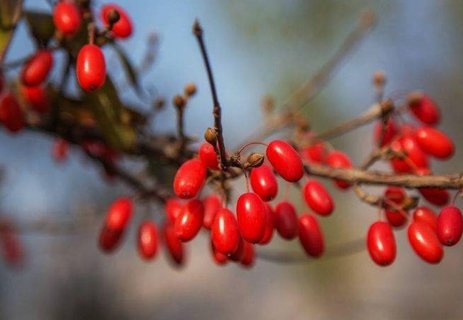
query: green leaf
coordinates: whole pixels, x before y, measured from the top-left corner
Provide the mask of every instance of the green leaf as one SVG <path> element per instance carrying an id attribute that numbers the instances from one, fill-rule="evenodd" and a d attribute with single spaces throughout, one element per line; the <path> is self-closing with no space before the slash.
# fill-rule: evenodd
<path id="1" fill-rule="evenodd" d="M 21 16 L 22 6 L 23 0 L 0 0 L 0 62 L 2 62 L 4 58 L 9 44 L 15 29 L 17 23 Z"/>
<path id="2" fill-rule="evenodd" d="M 53 36 L 55 32 L 55 28 L 52 16 L 46 12 L 32 11 L 24 11 L 24 15 L 32 35 L 36 40 L 40 44 L 46 45 Z"/>
<path id="3" fill-rule="evenodd" d="M 123 122 L 123 116 L 126 111 L 124 106 L 120 100 L 115 87 L 110 78 L 107 76 L 104 86 L 95 92 L 87 94 L 85 98 L 93 110 L 98 126 L 108 144 L 114 149 L 122 151 L 129 151 L 134 148 L 136 136 L 135 128 L 128 123 Z"/>
<path id="4" fill-rule="evenodd" d="M 136 70 L 129 59 L 122 47 L 113 42 L 112 45 L 115 50 L 124 69 L 126 73 L 129 82 L 134 88 L 139 95 L 142 95 L 143 93 L 139 84 L 138 75 Z"/>

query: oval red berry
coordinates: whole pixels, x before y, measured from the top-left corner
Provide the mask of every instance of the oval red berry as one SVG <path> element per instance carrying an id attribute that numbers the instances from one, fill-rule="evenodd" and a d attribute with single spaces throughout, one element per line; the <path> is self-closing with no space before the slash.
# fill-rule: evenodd
<path id="1" fill-rule="evenodd" d="M 182 164 L 178 170 L 175 176 L 173 185 L 174 191 L 179 198 L 186 199 L 190 199 L 195 197 L 201 190 L 205 182 L 206 176 L 206 168 L 202 162 L 198 159 L 190 159 Z"/>
<path id="2" fill-rule="evenodd" d="M 274 174 L 272 168 L 265 164 L 263 164 L 259 167 L 251 169 L 250 179 L 251 185 L 254 192 L 264 201 L 269 201 L 273 200 L 276 196 L 278 192 L 278 185 L 277 180 Z"/>
<path id="3" fill-rule="evenodd" d="M 313 257 L 319 257 L 323 254 L 324 250 L 324 237 L 317 218 L 313 215 L 307 214 L 302 214 L 299 219 L 299 229 L 298 233 L 300 242 L 304 250 L 308 256 Z"/>
<path id="4" fill-rule="evenodd" d="M 273 140 L 268 146 L 266 150 L 267 159 L 269 160 L 272 166 L 281 177 L 286 180 L 290 182 L 296 182 L 300 180 L 304 174 L 304 170 L 302 161 L 298 153 L 291 145 L 284 141 L 280 140 Z"/>
<path id="5" fill-rule="evenodd" d="M 87 44 L 81 48 L 79 52 L 77 57 L 76 68 L 77 79 L 79 84 L 84 91 L 92 92 L 100 88 L 104 85 L 106 78 L 106 65 L 104 56 L 102 50 L 98 46 L 91 44 Z"/>
<path id="6" fill-rule="evenodd" d="M 391 264 L 394 262 L 396 255 L 396 243 L 394 235 L 389 223 L 379 221 L 372 224 L 368 230 L 367 241 L 367 246 L 370 256 L 375 263 L 380 266 L 386 266 Z"/>

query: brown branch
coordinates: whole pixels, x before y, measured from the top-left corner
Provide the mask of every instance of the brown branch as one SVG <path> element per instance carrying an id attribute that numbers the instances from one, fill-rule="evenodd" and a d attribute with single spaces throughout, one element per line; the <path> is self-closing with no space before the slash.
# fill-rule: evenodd
<path id="1" fill-rule="evenodd" d="M 382 185 L 401 186 L 407 188 L 415 188 L 434 187 L 448 189 L 459 189 L 463 188 L 463 173 L 444 175 L 418 175 L 408 174 L 400 175 L 378 171 L 368 171 L 356 169 L 334 169 L 328 166 L 313 164 L 306 164 L 305 167 L 307 174 L 319 177 L 345 181 L 349 183 L 360 183 L 370 185 Z"/>
<path id="2" fill-rule="evenodd" d="M 204 62 L 206 69 L 211 91 L 213 103 L 213 108 L 214 124 L 217 134 L 217 142 L 218 144 L 222 169 L 226 169 L 228 166 L 228 160 L 226 156 L 226 152 L 223 134 L 223 130 L 221 118 L 221 107 L 219 102 L 214 79 L 203 36 L 203 30 L 198 20 L 196 20 L 193 25 L 193 32 L 198 42 Z"/>

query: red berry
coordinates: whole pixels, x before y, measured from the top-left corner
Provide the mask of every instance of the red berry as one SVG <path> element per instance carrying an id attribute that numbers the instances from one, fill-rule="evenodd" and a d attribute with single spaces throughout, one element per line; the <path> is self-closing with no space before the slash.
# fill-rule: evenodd
<path id="1" fill-rule="evenodd" d="M 163 233 L 165 244 L 172 262 L 177 266 L 180 266 L 184 264 L 185 257 L 185 253 L 184 244 L 179 240 L 177 236 L 173 224 L 168 223 L 163 226 Z"/>
<path id="2" fill-rule="evenodd" d="M 184 205 L 180 214 L 175 221 L 174 227 L 178 238 L 182 241 L 185 242 L 192 240 L 198 233 L 202 227 L 204 215 L 204 207 L 201 201 L 196 199 L 189 201 Z"/>
<path id="3" fill-rule="evenodd" d="M 140 226 L 138 232 L 138 251 L 141 257 L 147 260 L 150 260 L 154 258 L 158 251 L 159 242 L 158 237 L 158 232 L 155 223 L 148 221 L 144 221 Z"/>
<path id="4" fill-rule="evenodd" d="M 219 169 L 218 161 L 216 152 L 215 152 L 214 148 L 211 144 L 206 142 L 201 145 L 199 149 L 199 158 L 204 164 L 207 168 L 215 170 Z"/>
<path id="5" fill-rule="evenodd" d="M 63 139 L 59 138 L 57 139 L 56 139 L 53 145 L 52 151 L 52 155 L 55 161 L 58 162 L 62 162 L 66 160 L 67 158 L 69 147 L 68 142 Z"/>
<path id="6" fill-rule="evenodd" d="M 260 245 L 264 245 L 269 243 L 272 239 L 273 238 L 274 226 L 273 217 L 274 219 L 274 213 L 272 207 L 267 203 L 265 203 L 266 211 L 266 225 L 265 229 L 264 234 L 259 242 Z"/>
<path id="7" fill-rule="evenodd" d="M 450 138 L 446 134 L 439 130 L 431 127 L 421 127 L 415 131 L 414 137 L 416 141 L 422 150 L 427 153 L 437 158 L 442 160 L 450 158 L 454 152 L 454 145 Z"/>
<path id="8" fill-rule="evenodd" d="M 409 225 L 408 230 L 408 238 L 411 245 L 417 255 L 427 262 L 435 264 L 440 262 L 442 260 L 444 252 L 441 244 L 438 239 L 436 234 L 427 224 L 420 222 L 414 222 Z"/>
<path id="9" fill-rule="evenodd" d="M 67 35 L 71 35 L 77 32 L 80 26 L 81 20 L 80 13 L 78 7 L 74 3 L 66 2 L 60 2 L 55 5 L 53 12 L 53 20 L 55 25 L 58 30 Z"/>
<path id="10" fill-rule="evenodd" d="M 133 208 L 132 199 L 125 197 L 120 197 L 113 202 L 109 208 L 106 215 L 105 224 L 106 227 L 111 230 L 125 230 L 126 227 L 132 215 Z"/>
<path id="11" fill-rule="evenodd" d="M 170 223 L 174 224 L 176 220 L 182 211 L 183 205 L 179 200 L 174 198 L 171 198 L 166 201 L 165 207 L 165 211 L 167 215 L 168 220 Z"/>
<path id="12" fill-rule="evenodd" d="M 11 94 L 7 94 L 3 96 L 0 102 L 0 122 L 2 122 L 6 129 L 12 133 L 15 133 L 21 130 L 25 126 L 24 120 L 24 116 L 22 110 L 15 97 Z"/>
<path id="13" fill-rule="evenodd" d="M 186 199 L 190 199 L 195 197 L 201 190 L 205 182 L 206 176 L 206 168 L 200 160 L 196 159 L 190 159 L 182 164 L 178 170 L 175 176 L 173 185 L 174 191 L 179 198 Z"/>
<path id="14" fill-rule="evenodd" d="M 392 159 L 391 162 L 393 169 L 398 173 L 403 173 L 412 172 L 419 168 L 428 168 L 428 160 L 426 154 L 422 150 L 412 135 L 408 134 L 394 140 L 391 144 L 391 149 L 396 152 L 403 154 L 405 158 L 401 159 L 397 157 Z"/>
<path id="15" fill-rule="evenodd" d="M 24 64 L 21 74 L 21 79 L 22 83 L 26 86 L 39 86 L 45 81 L 48 76 L 53 65 L 53 55 L 48 49 L 40 50 Z"/>
<path id="16" fill-rule="evenodd" d="M 279 235 L 283 238 L 287 240 L 291 240 L 297 237 L 298 231 L 298 220 L 297 213 L 295 207 L 291 203 L 286 201 L 282 201 L 276 205 L 275 209 L 273 212 L 273 222 L 276 229 Z"/>
<path id="17" fill-rule="evenodd" d="M 242 258 L 241 257 L 240 263 L 243 267 L 247 268 L 251 268 L 254 264 L 255 260 L 255 254 L 254 245 L 248 242 L 244 241 L 244 248 Z"/>
<path id="18" fill-rule="evenodd" d="M 325 162 L 325 160 L 327 152 L 323 142 L 319 142 L 307 147 L 306 147 L 302 150 L 302 154 L 307 161 L 311 163 L 317 163 L 319 164 Z"/>
<path id="19" fill-rule="evenodd" d="M 106 68 L 105 59 L 102 50 L 97 46 L 93 44 L 87 44 L 82 47 L 79 52 L 77 58 L 76 69 L 77 79 L 80 85 L 83 89 L 87 91 L 92 92 L 98 89 L 104 85 L 106 77 Z"/>
<path id="20" fill-rule="evenodd" d="M 421 222 L 427 224 L 435 233 L 437 229 L 437 218 L 435 214 L 430 208 L 422 206 L 423 207 L 420 207 L 416 208 L 413 214 L 413 220 L 416 222 Z"/>
<path id="21" fill-rule="evenodd" d="M 340 151 L 334 151 L 330 153 L 329 154 L 326 160 L 327 164 L 331 167 L 337 169 L 339 168 L 344 169 L 352 168 L 352 163 L 348 156 L 344 153 Z M 340 188 L 342 189 L 346 189 L 350 187 L 350 184 L 344 181 L 340 180 L 335 180 L 336 185 Z"/>
<path id="22" fill-rule="evenodd" d="M 249 192 L 243 194 L 238 198 L 236 206 L 237 220 L 241 236 L 247 241 L 253 243 L 258 243 L 262 238 L 265 232 L 266 226 L 266 208 L 264 203 L 257 194 Z"/>
<path id="23" fill-rule="evenodd" d="M 391 202 L 397 206 L 395 207 L 386 202 L 385 206 L 385 214 L 388 221 L 391 226 L 396 227 L 400 227 L 404 225 L 407 221 L 407 211 L 402 209 L 397 209 L 402 207 L 403 202 L 406 198 L 406 194 L 403 188 L 397 187 L 388 187 L 385 192 L 384 196 L 387 201 Z"/>
<path id="24" fill-rule="evenodd" d="M 319 182 L 315 180 L 308 180 L 304 187 L 303 193 L 305 201 L 310 208 L 317 213 L 323 216 L 329 215 L 333 212 L 334 208 L 334 204 L 333 200 L 328 192 L 323 185 Z"/>
<path id="25" fill-rule="evenodd" d="M 221 208 L 216 214 L 214 221 L 211 227 L 211 239 L 215 249 L 220 252 L 227 255 L 232 254 L 238 247 L 241 238 L 236 220 L 233 214 L 229 209 L 225 208 Z"/>
<path id="26" fill-rule="evenodd" d="M 372 224 L 368 230 L 367 241 L 367 246 L 370 256 L 374 262 L 380 266 L 386 266 L 391 264 L 394 262 L 396 255 L 396 242 L 391 228 L 389 224 L 385 222 L 378 221 Z"/>
<path id="27" fill-rule="evenodd" d="M 25 99 L 28 103 L 32 110 L 36 111 L 38 113 L 43 114 L 48 112 L 50 107 L 49 101 L 46 92 L 44 88 L 40 86 L 32 87 L 25 86 L 21 86 L 21 91 Z"/>
<path id="28" fill-rule="evenodd" d="M 397 124 L 395 122 L 391 117 L 390 119 L 388 119 L 385 125 L 384 125 L 382 120 L 377 121 L 374 128 L 374 138 L 375 144 L 380 146 L 381 147 L 382 147 L 391 143 L 396 136 L 398 132 Z M 384 134 L 383 132 L 384 129 Z"/>
<path id="29" fill-rule="evenodd" d="M 431 125 L 436 125 L 440 120 L 440 112 L 438 107 L 432 99 L 426 95 L 422 95 L 420 98 L 412 101 L 409 106 L 410 109 L 417 119 L 426 124 Z"/>
<path id="30" fill-rule="evenodd" d="M 218 210 L 222 208 L 222 199 L 218 196 L 214 194 L 208 196 L 203 200 L 204 210 L 204 216 L 203 225 L 206 229 L 210 229 L 213 222 L 216 214 Z"/>
<path id="31" fill-rule="evenodd" d="M 117 248 L 121 241 L 124 233 L 123 230 L 113 230 L 107 227 L 108 226 L 103 226 L 103 227 L 100 232 L 99 239 L 99 246 L 102 251 L 106 253 L 109 253 L 113 251 Z"/>
<path id="32" fill-rule="evenodd" d="M 278 185 L 277 180 L 274 174 L 272 168 L 265 164 L 263 164 L 259 167 L 251 169 L 250 179 L 251 185 L 254 192 L 264 201 L 269 201 L 273 200 L 276 196 L 278 192 Z"/>
<path id="33" fill-rule="evenodd" d="M 457 207 L 453 206 L 449 206 L 442 209 L 438 216 L 437 221 L 437 229 L 436 233 L 441 243 L 446 246 L 452 246 L 459 242 L 461 238 L 463 231 L 463 219 L 461 211 Z"/>
<path id="34" fill-rule="evenodd" d="M 224 265 L 228 263 L 228 256 L 220 252 L 215 249 L 213 244 L 211 240 L 211 246 L 210 244 L 211 252 L 214 262 L 218 265 Z"/>
<path id="35" fill-rule="evenodd" d="M 307 214 L 302 214 L 299 219 L 299 239 L 302 246 L 307 255 L 311 257 L 319 257 L 323 254 L 324 250 L 324 237 L 317 218 L 313 215 Z"/>
<path id="36" fill-rule="evenodd" d="M 107 4 L 102 6 L 101 11 L 101 18 L 104 23 L 106 27 L 110 24 L 109 18 L 109 14 L 114 10 L 118 11 L 119 16 L 119 20 L 114 24 L 111 31 L 114 36 L 118 38 L 125 38 L 129 37 L 132 33 L 132 23 L 130 18 L 127 14 L 126 11 L 119 6 L 115 4 Z"/>
<path id="37" fill-rule="evenodd" d="M 268 146 L 266 150 L 266 154 L 268 159 L 273 167 L 282 178 L 290 182 L 296 182 L 300 180 L 304 174 L 304 170 L 302 161 L 299 155 L 295 149 L 291 145 L 284 141 L 280 140 L 273 140 Z"/>

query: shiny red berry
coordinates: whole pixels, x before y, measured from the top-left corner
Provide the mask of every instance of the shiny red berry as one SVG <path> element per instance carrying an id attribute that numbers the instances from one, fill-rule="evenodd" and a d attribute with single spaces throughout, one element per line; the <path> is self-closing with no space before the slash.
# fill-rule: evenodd
<path id="1" fill-rule="evenodd" d="M 218 210 L 222 208 L 222 199 L 218 196 L 214 194 L 212 194 L 208 196 L 203 200 L 204 210 L 204 214 L 203 225 L 206 229 L 210 229 L 213 222 L 216 214 Z"/>
<path id="2" fill-rule="evenodd" d="M 308 162 L 320 164 L 325 162 L 327 151 L 323 142 L 319 142 L 310 146 L 303 148 L 302 153 L 303 156 Z"/>
<path id="3" fill-rule="evenodd" d="M 24 128 L 25 124 L 23 112 L 21 108 L 14 95 L 10 94 L 6 94 L 1 98 L 0 105 L 0 120 L 6 129 L 12 133 L 16 133 Z"/>
<path id="4" fill-rule="evenodd" d="M 324 239 L 323 234 L 316 216 L 309 214 L 304 214 L 299 217 L 299 229 L 298 233 L 300 242 L 306 254 L 311 257 L 319 257 L 323 254 L 324 250 Z"/>
<path id="5" fill-rule="evenodd" d="M 204 213 L 204 208 L 203 203 L 199 200 L 195 199 L 189 201 L 184 205 L 180 214 L 175 221 L 174 227 L 178 238 L 184 242 L 190 241 L 197 235 L 201 228 L 203 223 Z"/>
<path id="6" fill-rule="evenodd" d="M 294 239 L 298 234 L 298 218 L 297 214 L 296 209 L 289 201 L 283 201 L 277 204 L 273 212 L 273 220 L 274 226 L 278 233 L 283 239 L 290 240 Z"/>
<path id="7" fill-rule="evenodd" d="M 433 211 L 429 208 L 424 206 L 416 208 L 413 214 L 413 220 L 417 222 L 421 222 L 428 225 L 435 233 L 437 229 L 437 217 Z"/>
<path id="8" fill-rule="evenodd" d="M 183 265 L 185 260 L 185 253 L 184 244 L 179 240 L 177 236 L 173 224 L 168 223 L 163 226 L 163 235 L 164 241 L 172 263 L 177 266 Z"/>
<path id="9" fill-rule="evenodd" d="M 215 249 L 220 252 L 227 255 L 231 254 L 237 250 L 241 238 L 236 220 L 233 214 L 229 209 L 225 208 L 221 208 L 216 214 L 214 221 L 211 227 L 211 239 Z"/>
<path id="10" fill-rule="evenodd" d="M 214 148 L 211 144 L 206 142 L 201 145 L 198 152 L 199 158 L 204 164 L 207 168 L 215 170 L 219 169 L 219 166 L 216 152 L 215 152 Z"/>
<path id="11" fill-rule="evenodd" d="M 391 164 L 395 172 L 400 173 L 414 172 L 418 168 L 428 168 L 428 160 L 427 156 L 424 152 L 419 146 L 415 139 L 411 134 L 407 134 L 395 140 L 391 144 L 391 149 L 395 152 L 401 154 L 405 158 L 396 157 L 391 160 Z"/>
<path id="12" fill-rule="evenodd" d="M 40 50 L 25 63 L 22 70 L 21 75 L 21 79 L 22 83 L 26 86 L 39 86 L 45 81 L 49 74 L 53 65 L 53 55 L 48 49 L 44 49 Z"/>
<path id="13" fill-rule="evenodd" d="M 157 227 L 155 223 L 150 221 L 145 221 L 139 226 L 137 242 L 138 246 L 138 251 L 141 257 L 147 260 L 153 259 L 156 255 L 158 251 L 159 243 L 159 239 Z"/>
<path id="14" fill-rule="evenodd" d="M 327 157 L 326 162 L 329 166 L 335 169 L 345 169 L 352 168 L 352 163 L 349 157 L 344 153 L 340 151 L 334 151 L 329 153 Z M 340 180 L 335 180 L 335 184 L 340 188 L 342 189 L 346 189 L 350 187 L 350 184 L 344 181 Z"/>
<path id="15" fill-rule="evenodd" d="M 98 89 L 104 85 L 106 77 L 106 67 L 105 58 L 101 49 L 101 48 L 93 44 L 87 44 L 82 47 L 79 52 L 77 58 L 76 69 L 77 79 L 81 88 L 88 92 L 92 92 Z"/>
<path id="16" fill-rule="evenodd" d="M 107 4 L 102 6 L 101 11 L 101 18 L 104 23 L 106 27 L 110 25 L 110 20 L 109 16 L 112 10 L 116 10 L 119 15 L 119 19 L 112 27 L 112 33 L 115 37 L 123 39 L 129 37 L 132 33 L 132 22 L 129 16 L 124 9 L 119 6 L 115 4 Z"/>
<path id="17" fill-rule="evenodd" d="M 391 227 L 388 223 L 379 221 L 372 224 L 368 230 L 367 241 L 367 246 L 370 256 L 374 262 L 380 266 L 386 266 L 391 264 L 394 262 L 396 255 L 396 243 L 394 235 Z"/>
<path id="18" fill-rule="evenodd" d="M 265 229 L 264 234 L 259 242 L 260 245 L 264 245 L 269 243 L 271 241 L 273 237 L 274 227 L 274 223 L 273 221 L 274 217 L 274 213 L 272 207 L 267 203 L 265 203 L 266 211 L 266 225 Z"/>
<path id="19" fill-rule="evenodd" d="M 174 191 L 179 198 L 186 199 L 190 199 L 196 197 L 201 190 L 205 182 L 206 176 L 206 168 L 204 164 L 198 159 L 190 159 L 182 164 L 178 170 L 175 176 L 173 185 Z"/>
<path id="20" fill-rule="evenodd" d="M 335 206 L 332 197 L 321 183 L 315 180 L 308 180 L 304 187 L 303 192 L 304 198 L 306 203 L 312 210 L 321 215 L 324 216 L 330 215 L 333 211 Z"/>
<path id="21" fill-rule="evenodd" d="M 421 127 L 415 131 L 414 137 L 416 141 L 422 150 L 430 155 L 443 160 L 450 158 L 454 153 L 454 145 L 452 141 L 446 134 L 439 130 L 431 127 Z"/>
<path id="22" fill-rule="evenodd" d="M 125 230 L 130 220 L 133 213 L 133 204 L 131 199 L 126 197 L 120 197 L 113 202 L 110 206 L 107 212 L 105 221 L 105 225 L 108 229 L 113 230 Z"/>
<path id="23" fill-rule="evenodd" d="M 446 246 L 452 246 L 459 242 L 461 238 L 463 231 L 463 219 L 461 211 L 457 207 L 453 206 L 447 206 L 442 209 L 439 214 L 437 220 L 437 229 L 436 233 L 441 243 Z"/>
<path id="24" fill-rule="evenodd" d="M 408 230 L 408 238 L 411 245 L 417 255 L 427 262 L 434 264 L 438 263 L 442 260 L 444 253 L 442 246 L 436 234 L 427 224 L 420 222 L 414 222 L 409 225 Z"/>
<path id="25" fill-rule="evenodd" d="M 429 125 L 435 125 L 439 123 L 440 119 L 440 113 L 439 108 L 436 104 L 431 98 L 426 95 L 423 95 L 417 99 L 414 99 L 410 102 L 409 107 L 412 112 L 415 116 L 418 119 L 422 122 Z"/>
<path id="26" fill-rule="evenodd" d="M 236 206 L 237 220 L 241 236 L 247 241 L 253 243 L 258 243 L 263 237 L 266 227 L 266 208 L 264 203 L 257 194 L 249 192 L 243 194 L 238 198 Z"/>
<path id="27" fill-rule="evenodd" d="M 251 185 L 254 192 L 264 201 L 269 201 L 273 200 L 276 196 L 278 192 L 278 185 L 277 180 L 275 176 L 271 167 L 263 163 L 260 167 L 254 168 L 251 170 L 250 179 Z"/>
<path id="28" fill-rule="evenodd" d="M 74 3 L 66 2 L 60 2 L 55 5 L 53 12 L 53 20 L 55 25 L 58 30 L 67 35 L 71 35 L 77 32 L 79 29 L 81 21 L 81 16 L 78 7 Z"/>
<path id="29" fill-rule="evenodd" d="M 266 155 L 272 166 L 281 177 L 286 180 L 290 182 L 296 182 L 300 180 L 304 174 L 304 170 L 302 161 L 298 153 L 291 145 L 284 141 L 280 140 L 273 140 L 268 146 L 266 150 Z"/>
<path id="30" fill-rule="evenodd" d="M 26 86 L 22 86 L 21 91 L 24 97 L 31 109 L 38 113 L 43 114 L 48 112 L 50 108 L 50 105 L 45 88 L 41 86 L 30 87 Z"/>
<path id="31" fill-rule="evenodd" d="M 380 146 L 381 147 L 387 145 L 393 141 L 399 131 L 395 122 L 392 118 L 388 119 L 385 125 L 382 120 L 377 121 L 374 127 L 374 138 L 375 144 Z"/>

